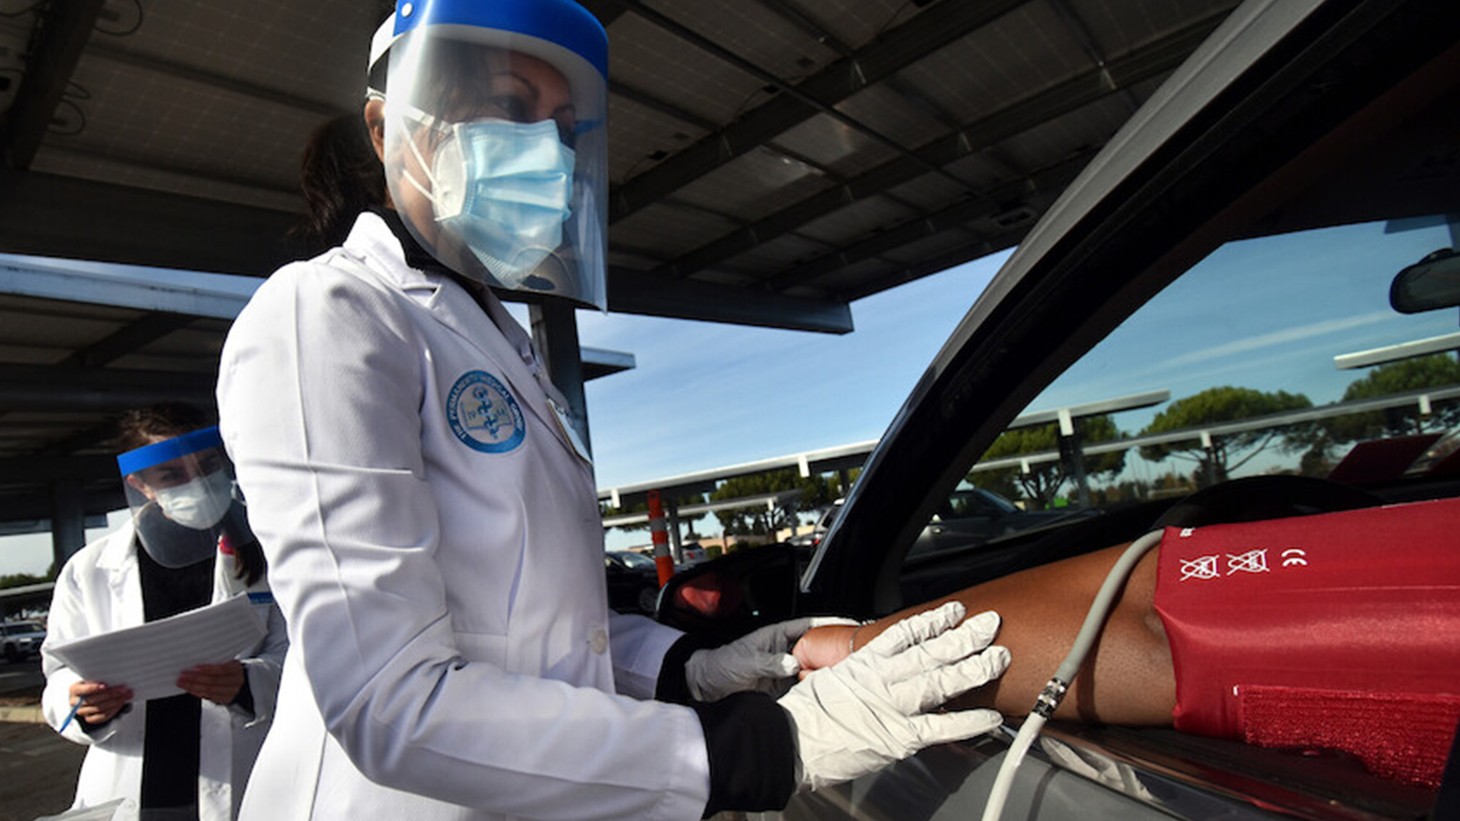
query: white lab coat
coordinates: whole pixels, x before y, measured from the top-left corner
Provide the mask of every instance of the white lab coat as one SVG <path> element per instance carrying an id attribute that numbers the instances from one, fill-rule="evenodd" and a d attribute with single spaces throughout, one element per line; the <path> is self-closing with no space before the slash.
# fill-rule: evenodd
<path id="1" fill-rule="evenodd" d="M 268 554 L 273 589 L 288 623 L 292 647 L 281 685 L 278 720 L 262 752 L 243 809 L 244 819 L 471 819 L 500 817 L 698 819 L 708 798 L 708 765 L 703 733 L 693 710 L 650 700 L 662 655 L 680 633 L 642 618 L 611 616 L 606 604 L 601 527 L 591 466 L 576 454 L 548 403 L 552 393 L 526 334 L 491 296 L 489 317 L 458 282 L 406 267 L 400 244 L 380 216 L 362 214 L 343 248 L 274 273 L 235 322 L 224 349 L 218 390 L 222 432 L 250 506 L 250 521 Z"/>
<path id="2" fill-rule="evenodd" d="M 236 816 L 249 773 L 271 722 L 287 641 L 283 621 L 263 578 L 250 588 L 234 576 L 234 558 L 220 552 L 215 567 L 213 602 L 221 601 L 246 591 L 252 594 L 256 614 L 269 625 L 266 636 L 250 651 L 240 654 L 253 701 L 252 713 L 237 706 L 220 706 L 204 700 L 201 709 L 198 802 L 201 821 L 225 821 Z M 72 555 L 56 580 L 42 656 L 46 682 L 41 705 L 48 724 L 59 730 L 70 710 L 69 687 L 81 677 L 49 653 L 50 646 L 145 623 L 145 618 L 133 525 L 129 522 Z M 71 741 L 90 746 L 79 775 L 74 808 L 85 808 L 120 798 L 131 798 L 121 818 L 135 818 L 141 782 L 146 702 L 134 702 L 129 712 L 117 716 L 94 733 L 86 734 L 74 720 L 62 734 Z"/>

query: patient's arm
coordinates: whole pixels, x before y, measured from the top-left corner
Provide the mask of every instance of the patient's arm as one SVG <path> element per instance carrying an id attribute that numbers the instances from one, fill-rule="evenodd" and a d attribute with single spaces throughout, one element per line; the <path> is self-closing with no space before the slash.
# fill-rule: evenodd
<path id="1" fill-rule="evenodd" d="M 997 642 L 1011 649 L 1012 663 L 1002 678 L 963 698 L 964 702 L 992 705 L 1008 716 L 1028 713 L 1041 689 L 1066 655 L 1105 576 L 1125 548 L 1125 544 L 1003 577 L 905 610 L 856 629 L 854 644 L 860 648 L 894 621 L 954 599 L 964 603 L 970 615 L 987 610 L 997 611 L 1003 619 Z M 1056 717 L 1106 723 L 1141 725 L 1169 725 L 1175 700 L 1174 676 L 1169 646 L 1160 620 L 1153 608 L 1157 552 L 1152 550 L 1138 563 L 1105 627 Z M 794 650 L 805 671 L 834 663 L 846 655 L 853 627 L 827 627 L 810 630 Z"/>

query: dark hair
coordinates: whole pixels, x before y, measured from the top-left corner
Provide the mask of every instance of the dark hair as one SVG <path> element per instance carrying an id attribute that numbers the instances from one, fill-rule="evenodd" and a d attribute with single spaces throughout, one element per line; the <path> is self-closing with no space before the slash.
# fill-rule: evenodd
<path id="1" fill-rule="evenodd" d="M 118 450 L 127 451 L 150 444 L 154 439 L 168 439 L 206 427 L 213 423 L 211 418 L 198 407 L 184 402 L 161 402 L 144 408 L 126 411 L 117 421 L 118 434 L 115 440 Z"/>
<path id="2" fill-rule="evenodd" d="M 301 157 L 301 188 L 310 212 L 295 231 L 320 252 L 343 243 L 357 215 L 368 209 L 382 206 L 386 201 L 383 167 L 374 150 L 367 127 L 360 113 L 337 116 L 319 126 L 311 135 Z"/>
<path id="3" fill-rule="evenodd" d="M 120 450 L 127 451 L 150 444 L 155 440 L 172 438 L 212 425 L 213 421 L 204 411 L 193 405 L 176 401 L 159 403 L 123 413 L 117 422 L 118 434 L 115 441 Z M 235 517 L 241 518 L 242 510 L 233 510 L 224 519 L 228 530 L 247 535 L 229 540 L 237 565 L 235 576 L 250 586 L 265 574 L 266 562 L 261 547 L 248 528 L 234 521 Z"/>

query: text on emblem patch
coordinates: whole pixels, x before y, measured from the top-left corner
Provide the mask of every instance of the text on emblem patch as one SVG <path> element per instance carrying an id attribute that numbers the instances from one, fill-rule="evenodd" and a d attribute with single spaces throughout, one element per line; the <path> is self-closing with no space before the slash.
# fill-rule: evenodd
<path id="1" fill-rule="evenodd" d="M 460 376 L 449 392 L 446 403 L 446 414 L 451 429 L 462 442 L 475 450 L 487 453 L 502 453 L 510 451 L 521 445 L 525 437 L 525 424 L 520 406 L 505 385 L 495 377 L 483 371 L 473 370 Z"/>

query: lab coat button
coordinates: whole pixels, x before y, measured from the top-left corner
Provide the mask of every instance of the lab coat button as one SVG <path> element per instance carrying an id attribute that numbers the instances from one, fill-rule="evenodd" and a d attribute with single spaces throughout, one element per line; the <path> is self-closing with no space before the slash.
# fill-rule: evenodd
<path id="1" fill-rule="evenodd" d="M 591 650 L 596 654 L 602 654 L 608 649 L 608 636 L 605 629 L 600 627 L 594 629 L 590 632 L 589 643 Z"/>

